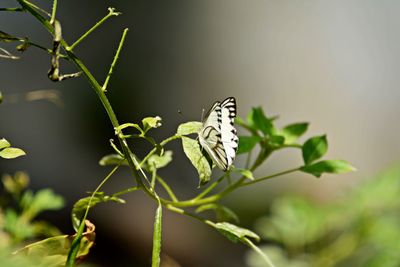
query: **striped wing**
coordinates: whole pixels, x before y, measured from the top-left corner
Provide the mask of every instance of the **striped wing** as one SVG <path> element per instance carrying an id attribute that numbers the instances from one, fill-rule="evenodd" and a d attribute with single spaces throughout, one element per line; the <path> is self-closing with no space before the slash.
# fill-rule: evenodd
<path id="1" fill-rule="evenodd" d="M 235 98 L 230 97 L 221 102 L 215 102 L 204 120 L 202 129 L 199 132 L 199 141 L 201 145 L 207 152 L 210 156 L 215 164 L 221 169 L 225 171 L 231 166 L 236 155 L 238 144 L 238 139 L 236 130 L 233 125 L 236 114 L 236 103 Z"/>

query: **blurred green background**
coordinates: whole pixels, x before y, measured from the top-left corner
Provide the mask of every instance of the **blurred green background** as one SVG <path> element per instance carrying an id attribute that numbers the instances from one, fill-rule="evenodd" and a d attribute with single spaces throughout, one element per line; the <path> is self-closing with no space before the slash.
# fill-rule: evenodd
<path id="1" fill-rule="evenodd" d="M 100 81 L 105 76 L 124 27 L 130 29 L 121 57 L 109 86 L 109 96 L 121 122 L 138 121 L 141 117 L 157 115 L 163 117 L 163 127 L 154 134 L 159 138 L 171 135 L 181 121 L 200 120 L 203 107 L 207 109 L 213 101 L 230 96 L 237 98 L 239 116 L 245 116 L 252 106 L 262 105 L 268 115 L 280 115 L 280 124 L 301 121 L 310 121 L 309 135 L 328 133 L 329 147 L 328 157 L 346 159 L 359 169 L 354 173 L 334 176 L 324 175 L 320 180 L 303 174 L 295 174 L 266 182 L 259 186 L 242 189 L 224 201 L 242 217 L 241 225 L 253 227 L 258 217 L 268 214 L 273 200 L 289 193 L 299 193 L 318 203 L 337 203 L 342 201 L 351 189 L 399 160 L 400 143 L 398 139 L 400 106 L 399 73 L 400 51 L 398 47 L 400 36 L 399 2 L 386 0 L 315 1 L 129 1 L 59 0 L 58 17 L 62 24 L 64 38 L 71 43 L 107 13 L 107 7 L 113 6 L 124 15 L 109 20 L 75 50 Z M 42 218 L 53 222 L 65 233 L 72 233 L 69 212 L 74 202 L 95 188 L 107 171 L 98 165 L 98 160 L 109 151 L 108 139 L 113 137 L 112 128 L 96 96 L 84 79 L 76 79 L 54 84 L 46 78 L 51 59 L 41 51 L 31 48 L 18 61 L 0 60 L 0 87 L 6 102 L 0 105 L 0 134 L 26 151 L 29 156 L 12 161 L 0 161 L 1 173 L 13 173 L 19 170 L 28 171 L 33 189 L 49 187 L 66 198 L 68 206 L 61 211 L 45 213 Z M 89 260 L 102 266 L 148 266 L 150 257 L 154 203 L 142 193 L 128 195 L 126 205 L 106 204 L 95 208 L 91 218 L 97 227 L 97 241 Z M 183 266 L 245 266 L 245 249 L 242 245 L 231 244 L 217 233 L 193 220 L 165 212 L 163 251 Z M 1 12 L 0 17 L 0 30 L 19 36 L 27 36 L 36 42 L 51 48 L 51 38 L 34 19 L 26 14 Z M 181 194 L 182 198 L 192 196 L 197 186 L 196 174 L 177 143 L 174 148 L 176 160 L 164 173 Z M 291 151 L 284 151 L 272 158 L 257 174 L 267 174 L 297 166 L 301 163 L 301 154 Z M 9 99 L 24 95 L 29 90 L 58 89 L 63 103 L 61 107 L 45 101 L 11 103 Z M 126 170 L 114 177 L 105 190 L 111 192 L 132 185 L 132 179 Z M 61 67 L 63 73 L 74 72 L 74 67 L 64 62 Z M 2 0 L 1 6 L 13 7 L 17 4 L 11 0 Z M 50 11 L 51 1 L 34 1 Z M 145 153 L 146 147 L 137 146 L 138 155 Z M 237 166 L 244 160 L 238 157 Z"/>

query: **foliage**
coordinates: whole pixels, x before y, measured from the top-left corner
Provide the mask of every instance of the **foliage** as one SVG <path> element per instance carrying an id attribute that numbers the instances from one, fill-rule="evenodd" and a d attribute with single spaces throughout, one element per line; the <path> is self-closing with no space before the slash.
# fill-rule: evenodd
<path id="1" fill-rule="evenodd" d="M 118 47 L 104 83 L 101 85 L 77 55 L 73 51 L 82 41 L 111 17 L 121 15 L 112 8 L 108 8 L 108 14 L 70 45 L 62 36 L 62 24 L 56 19 L 57 1 L 54 0 L 52 12 L 46 12 L 27 0 L 17 0 L 19 8 L 1 8 L 2 11 L 16 12 L 23 11 L 32 16 L 51 34 L 52 49 L 31 42 L 29 38 L 20 38 L 4 32 L 0 32 L 0 41 L 17 43 L 19 51 L 25 51 L 31 46 L 41 49 L 50 55 L 50 69 L 47 76 L 53 81 L 58 82 L 69 78 L 84 77 L 96 93 L 114 128 L 116 141 L 110 140 L 112 154 L 104 156 L 100 161 L 100 166 L 115 166 L 106 176 L 90 197 L 85 197 L 77 201 L 72 210 L 72 223 L 76 232 L 72 242 L 67 242 L 67 248 L 57 260 L 65 260 L 67 266 L 74 266 L 79 256 L 87 254 L 86 237 L 84 230 L 89 210 L 99 203 L 110 201 L 124 202 L 119 196 L 141 189 L 158 204 L 155 218 L 153 244 L 152 266 L 159 266 L 161 249 L 162 209 L 167 209 L 174 212 L 194 218 L 210 226 L 232 241 L 239 241 L 248 246 L 258 253 L 266 264 L 273 266 L 269 259 L 250 239 L 259 240 L 258 236 L 250 230 L 242 228 L 231 222 L 239 223 L 239 219 L 232 210 L 219 204 L 219 200 L 239 188 L 252 185 L 274 177 L 297 171 L 305 172 L 318 177 L 325 173 L 340 173 L 355 170 L 350 164 L 343 160 L 320 160 L 327 151 L 328 143 L 325 135 L 312 137 L 302 144 L 298 140 L 307 131 L 308 123 L 294 123 L 280 129 L 275 126 L 275 118 L 267 116 L 261 107 L 252 108 L 246 119 L 237 118 L 235 123 L 248 133 L 239 137 L 238 154 L 247 154 L 247 163 L 239 168 L 233 167 L 218 178 L 213 178 L 213 164 L 203 152 L 196 137 L 194 137 L 202 126 L 201 122 L 192 121 L 179 125 L 175 134 L 161 141 L 156 140 L 150 135 L 154 130 L 162 126 L 160 116 L 144 118 L 141 123 L 129 122 L 120 124 L 112 106 L 107 97 L 108 84 L 122 49 L 128 29 L 124 30 Z M 170 142 L 181 139 L 183 151 L 198 173 L 198 181 L 202 191 L 188 200 L 180 200 L 164 178 L 159 173 L 159 169 L 167 167 L 173 159 L 173 152 L 166 149 Z M 286 148 L 296 148 L 303 154 L 304 164 L 278 173 L 258 178 L 254 177 L 253 172 L 268 159 L 271 154 Z M 108 195 L 99 190 L 120 167 L 128 167 L 137 182 L 133 187 Z M 137 139 L 150 144 L 152 148 L 142 159 L 135 154 L 133 147 L 128 145 L 127 139 Z M 70 74 L 60 74 L 60 65 L 65 58 L 76 66 L 78 72 Z M 54 242 L 58 244 L 66 242 L 66 236 L 48 240 L 35 246 L 52 251 Z M 32 213 L 38 212 L 42 208 L 55 208 L 45 205 L 48 201 L 37 200 Z M 206 210 L 215 211 L 216 221 L 214 222 L 198 214 Z M 49 198 L 54 197 L 49 191 L 43 191 L 41 198 Z M 2 50 L 9 59 L 17 59 L 10 53 Z M 15 218 L 15 214 L 9 213 L 8 218 Z M 250 156 L 257 151 L 254 161 Z M 34 196 L 27 196 L 28 201 Z M 195 214 L 191 211 L 196 208 Z"/>
<path id="2" fill-rule="evenodd" d="M 272 203 L 270 215 L 260 218 L 256 223 L 256 228 L 262 237 L 268 243 L 261 248 L 273 259 L 275 265 L 292 267 L 296 266 L 381 266 L 387 267 L 400 265 L 399 243 L 400 237 L 399 227 L 400 223 L 400 167 L 395 167 L 388 170 L 371 180 L 365 182 L 337 200 L 329 203 L 323 203 L 298 196 L 287 196 L 277 199 Z M 247 262 L 250 267 L 265 266 L 254 253 L 250 252 Z"/>
<path id="3" fill-rule="evenodd" d="M 0 157 L 6 159 L 11 159 L 26 155 L 26 154 L 22 149 L 18 148 L 11 147 L 11 145 L 5 138 L 1 138 L 3 139 L 0 139 Z"/>

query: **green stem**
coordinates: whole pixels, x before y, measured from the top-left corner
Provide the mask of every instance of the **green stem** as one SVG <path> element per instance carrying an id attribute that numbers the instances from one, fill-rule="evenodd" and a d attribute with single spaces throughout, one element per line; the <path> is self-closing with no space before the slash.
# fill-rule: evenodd
<path id="1" fill-rule="evenodd" d="M 278 173 L 271 175 L 256 179 L 252 181 L 247 182 L 240 185 L 237 187 L 242 187 L 250 185 L 261 182 L 262 181 L 266 180 L 279 176 L 291 173 L 299 170 L 301 168 L 299 167 L 292 169 Z"/>
<path id="2" fill-rule="evenodd" d="M 67 49 L 69 47 L 65 40 L 61 39 L 61 44 L 66 50 L 68 56 L 74 63 L 83 73 L 98 96 L 112 124 L 114 129 L 119 127 L 119 123 L 111 105 L 102 88 L 94 77 L 91 73 L 82 62 L 72 51 Z M 132 155 L 133 155 L 124 138 L 118 135 L 118 137 L 126 159 L 139 187 L 140 187 L 150 196 L 154 199 L 156 199 L 154 192 L 151 192 L 143 183 L 139 176 L 137 169 L 138 164 Z M 50 33 L 54 35 L 54 29 L 52 25 L 40 14 L 25 0 L 17 0 L 21 6 L 34 16 Z M 147 179 L 146 174 L 142 175 Z"/>
<path id="3" fill-rule="evenodd" d="M 158 181 L 165 190 L 173 202 L 178 202 L 178 200 L 176 196 L 172 190 L 169 186 L 161 177 L 157 175 L 157 177 L 156 177 Z"/>
<path id="4" fill-rule="evenodd" d="M 18 12 L 22 12 L 26 10 L 22 8 L 0 8 L 0 11 L 5 11 Z"/>
<path id="5" fill-rule="evenodd" d="M 117 16 L 121 14 L 121 13 L 113 11 L 115 10 L 114 8 L 110 8 L 108 9 L 109 13 L 99 21 L 91 28 L 85 33 L 74 43 L 69 47 L 66 47 L 66 49 L 71 51 L 72 50 L 89 35 L 96 29 L 101 25 L 109 18 L 113 16 Z"/>
<path id="6" fill-rule="evenodd" d="M 50 23 L 53 24 L 54 21 L 56 16 L 57 4 L 57 0 L 53 0 L 52 14 L 51 15 Z"/>
<path id="7" fill-rule="evenodd" d="M 105 81 L 102 87 L 102 90 L 105 91 L 106 91 L 109 80 L 113 72 L 113 70 L 115 66 L 118 59 L 119 55 L 124 43 L 126 37 L 127 31 L 128 33 L 128 28 L 124 29 L 120 42 L 117 50 L 112 63 L 111 65 Z"/>
<path id="8" fill-rule="evenodd" d="M 140 189 L 139 187 L 131 187 L 126 189 L 113 194 L 112 196 L 114 197 L 118 197 L 118 196 L 122 195 L 136 191 Z"/>
<path id="9" fill-rule="evenodd" d="M 85 221 L 87 217 L 93 198 L 95 195 L 100 189 L 116 171 L 119 168 L 120 164 L 116 166 L 115 166 L 109 174 L 105 177 L 92 194 L 90 198 L 84 215 L 82 219 L 79 227 L 76 236 L 73 241 L 70 249 L 69 252 L 66 264 L 67 267 L 72 267 L 75 265 L 75 261 L 76 257 L 78 254 L 82 237 L 83 231 L 84 231 Z"/>
<path id="10" fill-rule="evenodd" d="M 267 266 L 274 267 L 276 267 L 275 266 L 270 259 L 263 251 L 247 238 L 244 238 L 245 244 L 247 245 L 260 256 L 264 260 L 267 265 Z"/>
<path id="11" fill-rule="evenodd" d="M 210 192 L 223 181 L 226 176 L 225 173 L 224 175 L 220 177 L 217 181 L 214 182 L 198 195 L 193 199 L 197 200 L 200 199 L 207 195 Z"/>
<path id="12" fill-rule="evenodd" d="M 156 146 L 146 155 L 140 163 L 139 166 L 143 166 L 144 163 L 157 151 L 159 147 Z M 162 141 L 159 146 L 162 147 L 163 147 L 168 143 L 176 139 L 181 138 L 181 136 L 175 135 L 172 136 Z"/>

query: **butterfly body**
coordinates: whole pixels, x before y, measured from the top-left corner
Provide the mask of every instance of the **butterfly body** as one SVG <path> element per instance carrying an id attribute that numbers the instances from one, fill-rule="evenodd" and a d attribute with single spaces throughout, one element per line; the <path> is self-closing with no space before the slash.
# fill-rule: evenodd
<path id="1" fill-rule="evenodd" d="M 229 97 L 220 103 L 219 101 L 215 102 L 207 114 L 203 122 L 203 126 L 198 133 L 200 144 L 208 154 L 216 165 L 222 170 L 227 171 L 232 164 L 235 157 L 238 145 L 238 141 L 237 132 L 234 126 L 234 119 L 236 116 L 236 102 L 234 97 Z"/>

